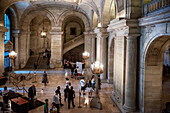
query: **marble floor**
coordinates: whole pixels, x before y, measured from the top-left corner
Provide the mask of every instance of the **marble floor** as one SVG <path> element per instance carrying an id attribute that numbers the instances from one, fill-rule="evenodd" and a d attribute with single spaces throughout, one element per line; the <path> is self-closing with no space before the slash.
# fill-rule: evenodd
<path id="1" fill-rule="evenodd" d="M 92 98 L 88 98 L 87 92 L 85 97 L 81 96 L 80 98 L 80 101 L 82 108 L 78 108 L 79 102 L 79 96 L 80 84 L 79 80 L 72 79 L 69 75 L 70 75 L 70 70 L 66 70 L 62 71 L 60 70 L 58 71 L 47 71 L 48 75 L 49 82 L 46 87 L 41 83 L 43 71 L 38 71 L 36 78 L 37 82 L 38 83 L 31 83 L 35 80 L 32 79 L 24 82 L 26 90 L 33 84 L 36 86 L 37 94 L 37 99 L 43 101 L 43 103 L 45 99 L 48 99 L 49 101 L 49 108 L 50 108 L 53 95 L 54 95 L 54 91 L 56 90 L 57 86 L 60 86 L 61 88 L 62 98 L 62 102 L 64 105 L 60 110 L 61 113 L 120 113 L 120 111 L 119 110 L 111 99 L 110 96 L 112 92 L 112 84 L 102 83 L 101 88 L 102 88 L 99 92 L 100 98 L 102 105 L 102 110 L 101 110 L 94 108 L 90 108 L 89 103 L 89 102 L 91 99 Z M 64 102 L 64 92 L 65 84 L 66 80 L 64 79 L 67 77 L 69 78 L 71 82 L 76 94 L 75 103 L 76 107 L 74 108 L 71 107 L 69 110 L 67 107 L 67 102 Z M 43 113 L 44 106 L 41 106 L 37 108 L 30 111 L 28 112 L 31 113 Z M 9 88 L 13 90 L 15 90 L 15 87 L 10 83 L 8 81 L 5 85 Z M 30 72 L 32 73 L 32 71 L 18 71 L 15 73 L 20 74 L 18 73 L 23 73 L 26 75 Z M 22 87 L 23 82 L 18 86 Z M 22 93 L 22 90 L 18 91 L 18 92 Z M 4 85 L 0 87 L 3 89 Z M 27 93 L 24 95 L 27 96 Z M 93 94 L 94 96 L 94 91 Z M 2 100 L 2 97 L 1 98 Z"/>

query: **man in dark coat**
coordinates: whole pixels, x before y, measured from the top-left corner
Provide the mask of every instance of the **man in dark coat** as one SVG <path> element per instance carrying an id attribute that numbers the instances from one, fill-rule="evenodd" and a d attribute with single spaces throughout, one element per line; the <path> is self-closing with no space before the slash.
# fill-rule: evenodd
<path id="1" fill-rule="evenodd" d="M 71 86 L 71 88 L 68 92 L 68 109 L 70 109 L 70 103 L 72 100 L 72 106 L 74 109 L 75 105 L 74 104 L 75 92 L 73 89 L 73 86 Z"/>
<path id="2" fill-rule="evenodd" d="M 31 102 L 34 107 L 35 102 L 34 104 L 34 98 L 36 95 L 36 89 L 34 85 L 32 85 L 28 90 L 28 97 L 31 98 Z"/>

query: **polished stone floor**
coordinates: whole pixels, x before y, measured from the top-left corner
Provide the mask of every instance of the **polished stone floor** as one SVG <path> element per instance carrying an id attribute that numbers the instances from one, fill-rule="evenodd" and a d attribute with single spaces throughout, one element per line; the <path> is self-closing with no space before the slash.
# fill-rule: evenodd
<path id="1" fill-rule="evenodd" d="M 62 71 L 61 70 L 59 71 L 47 71 L 49 80 L 49 82 L 46 87 L 41 83 L 43 71 L 38 71 L 38 73 L 36 77 L 37 83 L 32 83 L 34 81 L 33 79 L 24 82 L 26 90 L 27 89 L 33 84 L 36 86 L 37 94 L 37 99 L 43 101 L 46 99 L 50 100 L 49 101 L 49 109 L 51 104 L 51 103 L 54 92 L 56 90 L 57 86 L 59 86 L 61 87 L 62 99 L 62 103 L 65 105 L 60 109 L 61 113 L 120 113 L 120 111 L 119 110 L 111 99 L 110 96 L 112 92 L 112 84 L 102 83 L 101 88 L 102 88 L 99 92 L 102 105 L 103 109 L 101 110 L 94 108 L 90 108 L 89 103 L 89 102 L 91 99 L 92 98 L 88 98 L 87 92 L 85 97 L 81 96 L 80 99 L 80 104 L 82 107 L 83 108 L 78 108 L 79 102 L 79 96 L 80 84 L 80 80 L 77 80 L 73 79 L 69 76 L 70 74 L 70 70 L 66 70 Z M 68 109 L 67 106 L 67 102 L 64 102 L 64 92 L 65 84 L 66 80 L 64 79 L 67 77 L 69 78 L 76 93 L 75 103 L 76 107 L 74 108 Z M 43 111 L 44 107 L 42 106 L 39 107 L 28 112 L 31 113 L 43 113 Z M 7 82 L 6 85 L 7 86 L 13 90 L 15 90 L 15 88 L 11 83 Z M 30 71 L 18 71 L 15 73 L 24 73 L 26 76 L 29 72 L 33 73 Z M 21 87 L 22 87 L 23 83 L 23 82 L 18 85 Z M 18 92 L 22 93 L 22 90 L 18 91 Z M 5 86 L 1 86 L 2 89 Z M 25 95 L 27 96 L 27 92 Z M 93 94 L 94 96 L 94 91 Z"/>

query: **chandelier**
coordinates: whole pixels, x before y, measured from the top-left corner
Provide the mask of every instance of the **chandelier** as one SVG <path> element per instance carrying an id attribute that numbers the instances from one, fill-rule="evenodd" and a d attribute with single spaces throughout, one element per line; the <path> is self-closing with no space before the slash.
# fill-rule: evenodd
<path id="1" fill-rule="evenodd" d="M 41 38 L 46 38 L 47 33 L 46 32 L 44 28 L 44 17 L 43 20 L 43 28 L 41 32 Z"/>

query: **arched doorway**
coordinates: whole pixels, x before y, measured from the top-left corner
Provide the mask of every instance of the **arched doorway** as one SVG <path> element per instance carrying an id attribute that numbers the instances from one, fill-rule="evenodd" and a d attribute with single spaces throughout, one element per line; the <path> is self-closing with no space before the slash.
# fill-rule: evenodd
<path id="1" fill-rule="evenodd" d="M 47 49 L 49 51 L 50 51 L 51 45 L 51 37 L 49 31 L 50 33 L 51 27 L 51 23 L 49 19 L 47 18 L 49 17 L 41 16 L 37 16 L 33 19 L 32 20 L 30 24 L 30 48 L 33 52 L 35 55 L 39 55 L 38 54 L 43 52 Z M 41 31 L 43 30 L 43 26 L 46 33 L 47 33 L 46 38 L 42 38 L 41 35 Z"/>
<path id="2" fill-rule="evenodd" d="M 144 82 L 144 112 L 151 112 L 155 113 L 157 112 L 161 112 L 163 108 L 162 104 L 163 100 L 163 94 L 162 90 L 163 84 L 162 85 L 163 77 L 163 59 L 164 53 L 167 47 L 169 47 L 170 43 L 170 36 L 163 35 L 165 36 L 160 36 L 154 39 L 148 46 L 148 48 L 146 52 L 145 61 L 145 70 L 144 75 L 145 73 Z M 167 99 L 166 101 L 168 101 Z"/>

